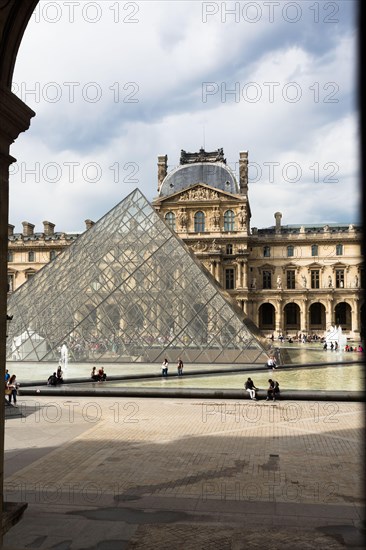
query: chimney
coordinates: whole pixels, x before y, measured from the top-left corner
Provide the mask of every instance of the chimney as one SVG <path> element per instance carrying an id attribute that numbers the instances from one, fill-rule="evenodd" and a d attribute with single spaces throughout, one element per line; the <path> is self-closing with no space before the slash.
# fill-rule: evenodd
<path id="1" fill-rule="evenodd" d="M 30 236 L 34 234 L 34 225 L 28 222 L 22 222 L 23 228 L 23 236 Z"/>
<path id="2" fill-rule="evenodd" d="M 94 226 L 95 222 L 91 221 L 93 220 L 88 219 L 86 221 L 85 219 L 86 230 L 89 230 L 90 229 Z"/>
<path id="3" fill-rule="evenodd" d="M 8 224 L 8 236 L 13 236 L 14 232 L 14 230 L 15 226 L 11 224 Z"/>
<path id="4" fill-rule="evenodd" d="M 274 215 L 276 222 L 275 232 L 276 234 L 280 234 L 281 232 L 281 223 L 282 213 L 280 212 L 276 212 Z"/>
<path id="5" fill-rule="evenodd" d="M 44 234 L 47 236 L 53 235 L 54 233 L 55 224 L 52 223 L 48 221 L 43 221 L 44 229 Z"/>
<path id="6" fill-rule="evenodd" d="M 168 156 L 166 155 L 159 155 L 158 158 L 158 192 L 160 192 L 161 185 L 164 178 L 166 177 L 167 173 L 167 166 Z"/>
<path id="7" fill-rule="evenodd" d="M 240 152 L 239 163 L 239 177 L 240 189 L 240 193 L 244 195 L 247 195 L 248 191 L 248 151 L 242 151 Z"/>

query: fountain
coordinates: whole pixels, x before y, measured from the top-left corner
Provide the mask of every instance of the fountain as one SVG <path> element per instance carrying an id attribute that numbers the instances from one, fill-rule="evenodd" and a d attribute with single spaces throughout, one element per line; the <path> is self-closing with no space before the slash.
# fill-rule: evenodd
<path id="1" fill-rule="evenodd" d="M 331 349 L 331 344 L 335 345 L 336 343 L 338 349 L 343 349 L 347 342 L 347 337 L 343 334 L 341 326 L 339 325 L 338 327 L 334 326 L 330 326 L 326 333 L 325 338 L 325 343 L 327 347 L 327 349 Z"/>

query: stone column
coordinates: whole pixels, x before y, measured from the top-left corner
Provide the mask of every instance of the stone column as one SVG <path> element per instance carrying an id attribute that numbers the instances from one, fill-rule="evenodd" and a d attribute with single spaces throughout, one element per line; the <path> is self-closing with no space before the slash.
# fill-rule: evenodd
<path id="1" fill-rule="evenodd" d="M 283 326 L 283 318 L 282 303 L 282 299 L 278 299 L 277 302 L 277 309 L 275 326 L 275 330 L 277 334 L 277 336 L 280 332 L 284 333 Z"/>
<path id="2" fill-rule="evenodd" d="M 8 227 L 9 181 L 9 167 L 16 159 L 9 154 L 11 144 L 13 143 L 20 133 L 28 129 L 30 124 L 30 119 L 36 114 L 6 88 L 0 87 L 0 119 L 1 123 L 0 128 L 0 372 L 1 380 L 4 380 L 5 375 L 6 355 L 6 326 L 7 304 L 7 271 Z M 3 483 L 4 475 L 3 468 L 4 446 L 4 398 L 2 398 L 2 404 L 0 408 L 0 447 L 1 464 L 0 469 L 0 488 L 3 495 Z M 3 502 L 0 498 L 1 514 L 1 518 L 3 511 Z M 9 315 L 14 314 L 9 310 Z M 2 533 L 0 543 L 2 544 Z"/>
<path id="3" fill-rule="evenodd" d="M 353 302 L 353 306 L 351 312 L 352 333 L 355 340 L 359 340 L 360 336 L 359 317 L 359 300 L 357 299 L 353 299 L 352 302 Z"/>
<path id="4" fill-rule="evenodd" d="M 237 289 L 242 287 L 242 263 L 239 261 L 238 261 L 234 264 L 236 268 L 236 275 L 235 288 Z"/>
<path id="5" fill-rule="evenodd" d="M 213 260 L 214 261 L 210 261 L 210 271 L 214 278 L 215 276 L 215 261 Z"/>
<path id="6" fill-rule="evenodd" d="M 308 309 L 308 300 L 303 298 L 302 303 L 302 315 L 300 312 L 301 317 L 300 318 L 300 332 L 303 333 L 307 334 L 308 332 L 308 314 L 309 316 Z"/>
<path id="7" fill-rule="evenodd" d="M 242 287 L 246 289 L 248 288 L 248 265 L 247 261 L 243 261 L 243 282 Z"/>
<path id="8" fill-rule="evenodd" d="M 327 299 L 326 314 L 325 325 L 327 331 L 331 325 L 332 327 L 333 325 L 333 301 L 334 300 L 330 299 L 328 301 Z"/>
<path id="9" fill-rule="evenodd" d="M 217 281 L 221 284 L 222 283 L 221 268 L 221 262 L 222 261 L 218 260 L 216 262 L 216 268 L 215 277 Z"/>

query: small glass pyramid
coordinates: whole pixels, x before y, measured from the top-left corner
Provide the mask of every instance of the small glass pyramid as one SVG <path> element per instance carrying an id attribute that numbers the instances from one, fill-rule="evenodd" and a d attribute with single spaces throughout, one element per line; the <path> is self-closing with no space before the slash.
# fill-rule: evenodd
<path id="1" fill-rule="evenodd" d="M 243 322 L 243 313 L 234 306 L 189 249 L 170 229 L 159 216 L 137 188 L 59 255 L 10 296 L 7 313 L 14 316 L 7 342 L 7 359 L 18 361 L 58 361 L 62 349 L 67 351 L 69 360 L 80 362 L 161 362 L 166 355 L 171 362 L 180 357 L 187 363 L 225 363 L 236 364 L 264 362 L 266 357 L 265 350 Z"/>

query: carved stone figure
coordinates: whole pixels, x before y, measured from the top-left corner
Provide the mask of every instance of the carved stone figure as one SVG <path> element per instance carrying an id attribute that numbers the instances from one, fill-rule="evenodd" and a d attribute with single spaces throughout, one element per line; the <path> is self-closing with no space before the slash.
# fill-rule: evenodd
<path id="1" fill-rule="evenodd" d="M 240 210 L 238 214 L 239 223 L 241 228 L 243 228 L 245 225 L 247 217 L 246 205 L 242 205 Z"/>
<path id="2" fill-rule="evenodd" d="M 305 276 L 303 275 L 301 275 L 303 288 L 307 288 L 307 280 Z"/>
<path id="3" fill-rule="evenodd" d="M 332 288 L 333 284 L 332 283 L 332 278 L 329 274 L 328 279 L 328 288 Z"/>
<path id="4" fill-rule="evenodd" d="M 358 275 L 355 275 L 354 280 L 354 287 L 357 288 L 359 287 L 359 280 Z"/>
<path id="5" fill-rule="evenodd" d="M 178 221 L 182 230 L 184 230 L 187 228 L 187 224 L 188 218 L 186 210 L 183 208 L 181 208 L 178 213 L 177 215 Z"/>
<path id="6" fill-rule="evenodd" d="M 280 275 L 278 275 L 277 278 L 277 289 L 282 289 L 282 280 Z"/>
<path id="7" fill-rule="evenodd" d="M 217 245 L 216 239 L 213 239 L 210 249 L 214 251 L 220 250 L 220 246 Z"/>
<path id="8" fill-rule="evenodd" d="M 212 227 L 215 229 L 219 229 L 220 219 L 220 212 L 218 207 L 215 207 L 212 213 L 211 219 L 212 223 Z"/>
<path id="9" fill-rule="evenodd" d="M 256 289 L 256 278 L 254 277 L 251 281 L 251 287 L 252 289 Z"/>

